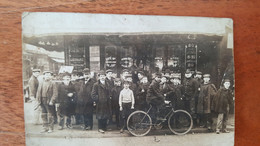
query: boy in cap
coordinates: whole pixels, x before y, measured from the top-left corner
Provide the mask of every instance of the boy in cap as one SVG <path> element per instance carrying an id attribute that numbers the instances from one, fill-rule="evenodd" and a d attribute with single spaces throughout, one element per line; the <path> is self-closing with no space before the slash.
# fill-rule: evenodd
<path id="1" fill-rule="evenodd" d="M 43 123 L 43 129 L 41 132 L 41 133 L 45 132 L 52 133 L 53 131 L 54 125 L 55 107 L 54 105 L 58 95 L 58 92 L 56 83 L 52 81 L 52 79 L 53 73 L 49 71 L 45 71 L 44 73 L 43 71 L 44 79 L 39 86 L 37 92 L 37 99 L 38 103 L 41 107 L 42 111 L 41 115 Z"/>
<path id="2" fill-rule="evenodd" d="M 32 102 L 34 106 L 34 107 L 38 106 L 38 104 L 36 100 L 37 91 L 39 83 L 38 78 L 38 77 L 40 74 L 40 69 L 33 69 L 32 71 L 32 75 L 29 80 L 28 82 L 29 90 L 29 96 L 31 101 L 32 99 Z M 36 124 L 40 124 L 40 108 L 38 108 L 34 110 L 33 121 L 34 119 L 33 123 Z"/>
<path id="3" fill-rule="evenodd" d="M 203 79 L 204 81 L 202 85 L 201 83 L 199 95 L 198 97 L 197 112 L 202 118 L 200 120 L 200 125 L 205 125 L 211 132 L 212 123 L 213 123 L 211 111 L 211 106 L 213 98 L 215 95 L 217 91 L 217 90 L 214 84 L 210 83 L 210 74 L 205 74 L 203 75 Z"/>
<path id="4" fill-rule="evenodd" d="M 163 94 L 162 94 L 160 89 L 161 75 L 160 73 L 156 73 L 155 76 L 154 80 L 153 80 L 148 89 L 147 94 L 146 100 L 148 104 L 151 104 L 152 106 L 153 107 L 151 112 L 153 113 L 152 116 L 153 120 L 154 119 L 157 117 L 159 120 L 159 110 L 161 109 L 165 102 L 165 98 Z"/>
<path id="5" fill-rule="evenodd" d="M 138 85 L 136 96 L 136 109 L 146 111 L 147 107 L 146 97 L 148 88 L 149 88 L 149 84 L 148 79 L 146 76 L 143 76 Z"/>
<path id="6" fill-rule="evenodd" d="M 114 115 L 115 116 L 117 128 L 120 128 L 119 117 L 120 119 L 119 114 L 119 97 L 120 93 L 123 88 L 121 85 L 121 81 L 120 78 L 115 78 L 114 83 L 115 86 L 113 87 L 111 92 L 112 100 L 111 99 L 112 103 L 112 115 Z"/>
<path id="7" fill-rule="evenodd" d="M 216 132 L 218 135 L 220 132 L 221 129 L 223 133 L 229 133 L 229 132 L 226 128 L 228 117 L 228 107 L 230 107 L 232 105 L 233 99 L 232 91 L 230 89 L 230 81 L 229 79 L 225 79 L 223 85 L 225 87 L 222 87 L 218 90 L 216 95 L 213 101 L 213 105 L 212 107 L 215 112 L 218 113 L 217 123 Z"/>
<path id="8" fill-rule="evenodd" d="M 122 133 L 126 127 L 126 124 L 128 116 L 131 114 L 131 109 L 134 109 L 135 99 L 134 100 L 134 95 L 133 91 L 129 88 L 130 84 L 130 82 L 128 81 L 126 81 L 122 84 L 124 85 L 124 89 L 120 92 L 119 99 L 119 105 L 121 113 L 121 118 L 120 122 L 121 128 L 120 132 Z"/>
<path id="9" fill-rule="evenodd" d="M 92 94 L 91 92 L 92 98 L 96 103 L 96 117 L 98 120 L 98 132 L 103 133 L 107 130 L 107 122 L 109 118 L 110 118 L 112 114 L 110 96 L 110 89 L 108 84 L 106 81 L 106 75 L 104 71 L 100 71 L 99 75 L 99 80 L 93 85 Z"/>
<path id="10" fill-rule="evenodd" d="M 73 96 L 75 96 L 75 90 L 74 86 L 70 83 L 71 76 L 70 74 L 66 72 L 67 73 L 63 73 L 62 78 L 63 79 L 61 84 L 58 87 L 58 97 L 56 101 L 56 105 L 57 113 L 59 120 L 59 130 L 61 130 L 66 126 L 69 128 L 71 128 L 71 116 L 73 112 L 74 114 L 73 108 L 72 110 L 72 105 L 71 101 L 73 101 Z"/>
<path id="11" fill-rule="evenodd" d="M 106 81 L 111 89 L 114 87 L 114 80 L 112 76 L 113 76 L 113 71 L 111 69 L 107 69 L 109 70 L 106 70 Z"/>
<path id="12" fill-rule="evenodd" d="M 171 84 L 172 92 L 171 96 L 169 100 L 174 104 L 174 108 L 177 110 L 180 109 L 184 109 L 184 99 L 183 95 L 184 93 L 184 89 L 183 85 L 179 84 L 181 83 L 181 79 L 179 75 L 173 75 L 170 80 Z"/>

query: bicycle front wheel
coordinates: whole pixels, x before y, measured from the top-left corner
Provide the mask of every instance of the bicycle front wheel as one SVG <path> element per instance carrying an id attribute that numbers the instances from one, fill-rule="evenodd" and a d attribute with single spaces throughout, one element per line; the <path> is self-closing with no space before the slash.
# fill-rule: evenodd
<path id="1" fill-rule="evenodd" d="M 193 125 L 193 121 L 191 116 L 187 111 L 181 110 L 175 110 L 177 111 L 173 111 L 175 112 L 171 114 L 168 120 L 168 124 L 169 128 L 174 134 L 179 135 L 183 135 L 189 132 L 191 129 Z"/>
<path id="2" fill-rule="evenodd" d="M 146 112 L 142 111 L 136 111 L 129 115 L 129 116 L 127 120 L 127 126 L 128 130 L 132 135 L 137 136 L 143 136 L 149 133 L 151 129 L 152 125 L 152 121 L 151 118 Z"/>

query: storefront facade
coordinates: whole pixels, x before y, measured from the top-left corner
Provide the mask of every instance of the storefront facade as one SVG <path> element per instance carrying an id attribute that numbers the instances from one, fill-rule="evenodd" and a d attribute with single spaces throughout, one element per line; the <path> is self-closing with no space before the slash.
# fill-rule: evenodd
<path id="1" fill-rule="evenodd" d="M 39 37 L 34 39 L 34 43 L 44 48 L 47 48 L 38 44 L 39 40 L 51 40 L 60 45 L 56 46 L 51 46 L 47 49 L 51 50 L 64 51 L 65 65 L 74 66 L 74 70 L 81 71 L 85 68 L 90 68 L 91 71 L 96 72 L 103 69 L 112 69 L 119 75 L 123 69 L 129 69 L 133 71 L 139 69 L 145 70 L 151 73 L 168 69 L 175 73 L 179 73 L 183 76 L 184 72 L 188 69 L 192 71 L 200 71 L 203 73 L 207 73 L 211 74 L 213 83 L 219 85 L 230 63 L 233 65 L 232 49 L 227 48 L 227 34 L 218 35 L 196 34 L 81 34 L 73 35 L 60 35 Z"/>

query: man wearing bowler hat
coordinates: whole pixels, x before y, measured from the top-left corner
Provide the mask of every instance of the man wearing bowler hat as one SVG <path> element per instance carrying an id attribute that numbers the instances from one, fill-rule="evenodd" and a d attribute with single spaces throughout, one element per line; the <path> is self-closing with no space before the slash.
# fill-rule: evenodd
<path id="1" fill-rule="evenodd" d="M 84 80 L 80 81 L 79 86 L 78 96 L 76 109 L 76 113 L 84 117 L 84 125 L 83 130 L 91 130 L 93 127 L 93 113 L 94 105 L 93 107 L 94 102 L 91 96 L 92 89 L 95 82 L 91 77 L 90 71 L 88 67 L 83 70 L 83 74 Z"/>
<path id="2" fill-rule="evenodd" d="M 108 84 L 106 81 L 106 75 L 104 71 L 100 71 L 99 75 L 98 73 L 99 78 L 98 82 L 96 82 L 93 86 L 92 93 L 92 98 L 96 103 L 96 117 L 98 120 L 98 131 L 101 133 L 105 133 L 105 132 L 107 129 L 107 122 L 108 120 L 111 116 L 112 115 L 110 97 L 110 89 Z"/>
<path id="3" fill-rule="evenodd" d="M 53 131 L 54 125 L 55 107 L 54 105 L 58 95 L 58 91 L 56 83 L 51 80 L 53 75 L 54 74 L 50 71 L 45 71 L 44 73 L 43 71 L 44 79 L 39 86 L 37 92 L 37 100 L 39 105 L 41 106 L 42 112 L 41 116 L 43 121 L 43 129 L 41 132 L 41 133 L 45 132 L 52 133 Z"/>
<path id="4" fill-rule="evenodd" d="M 188 69 L 185 73 L 184 85 L 184 89 L 185 103 L 184 101 L 185 105 L 185 109 L 192 115 L 194 122 L 196 121 L 195 108 L 196 108 L 195 105 L 195 97 L 197 94 L 198 90 L 198 86 L 196 81 L 193 77 L 192 79 L 192 72 L 189 70 Z"/>

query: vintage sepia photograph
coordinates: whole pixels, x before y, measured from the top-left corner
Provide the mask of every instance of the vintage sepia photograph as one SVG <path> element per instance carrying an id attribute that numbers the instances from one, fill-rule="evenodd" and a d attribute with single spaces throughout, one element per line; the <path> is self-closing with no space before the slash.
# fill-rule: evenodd
<path id="1" fill-rule="evenodd" d="M 234 146 L 235 115 L 234 111 L 235 99 L 234 91 L 235 87 L 233 47 L 233 19 L 227 18 L 192 17 L 141 15 L 94 14 L 80 13 L 31 12 L 25 12 L 22 16 L 22 46 L 24 109 L 26 145 L 30 146 L 41 145 L 109 145 L 115 146 L 130 145 L 193 145 L 197 146 L 208 145 Z"/>

